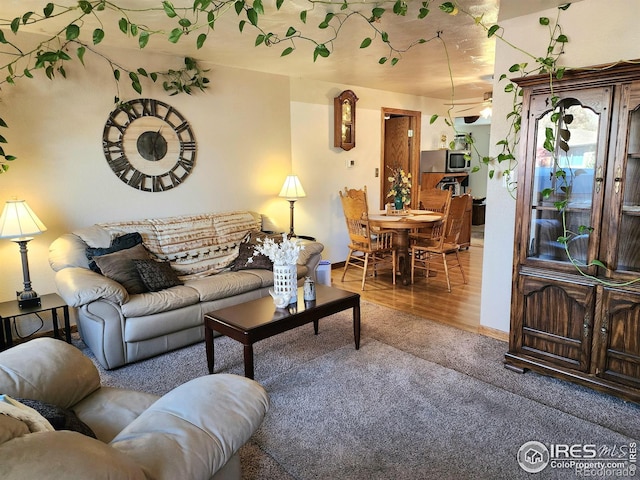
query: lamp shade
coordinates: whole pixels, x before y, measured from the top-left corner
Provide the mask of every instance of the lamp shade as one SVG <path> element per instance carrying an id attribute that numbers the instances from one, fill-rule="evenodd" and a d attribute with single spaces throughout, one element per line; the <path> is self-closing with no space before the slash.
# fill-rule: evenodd
<path id="1" fill-rule="evenodd" d="M 5 205 L 4 209 L 0 218 L 0 238 L 11 239 L 24 238 L 39 234 L 47 230 L 45 226 L 27 204 L 25 200 L 9 200 Z"/>
<path id="2" fill-rule="evenodd" d="M 297 176 L 295 175 L 290 175 L 286 178 L 278 197 L 282 197 L 293 200 L 299 198 L 306 197 L 306 194 Z"/>

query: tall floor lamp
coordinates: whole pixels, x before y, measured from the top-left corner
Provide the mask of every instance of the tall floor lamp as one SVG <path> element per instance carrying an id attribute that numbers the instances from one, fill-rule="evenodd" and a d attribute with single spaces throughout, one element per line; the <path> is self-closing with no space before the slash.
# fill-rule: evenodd
<path id="1" fill-rule="evenodd" d="M 294 230 L 294 204 L 297 199 L 300 198 L 306 197 L 306 194 L 297 176 L 295 175 L 288 175 L 286 178 L 278 197 L 285 197 L 290 203 L 290 228 L 289 237 L 296 237 Z"/>
<path id="2" fill-rule="evenodd" d="M 0 219 L 0 238 L 12 240 L 18 244 L 21 253 L 23 276 L 24 290 L 21 292 L 16 292 L 19 307 L 22 308 L 40 305 L 40 298 L 36 292 L 31 288 L 27 252 L 27 243 L 32 240 L 32 236 L 39 234 L 46 231 L 46 227 L 39 219 L 24 200 L 14 200 L 7 201 Z"/>

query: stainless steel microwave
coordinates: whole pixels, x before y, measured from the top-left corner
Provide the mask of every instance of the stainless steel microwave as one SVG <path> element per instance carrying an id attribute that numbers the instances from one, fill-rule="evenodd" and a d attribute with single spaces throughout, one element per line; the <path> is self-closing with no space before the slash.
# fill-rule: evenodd
<path id="1" fill-rule="evenodd" d="M 441 172 L 448 173 L 469 172 L 471 168 L 470 163 L 470 152 L 466 150 L 454 150 L 443 149 L 437 150 L 422 151 L 420 159 L 420 172 L 423 173 Z"/>

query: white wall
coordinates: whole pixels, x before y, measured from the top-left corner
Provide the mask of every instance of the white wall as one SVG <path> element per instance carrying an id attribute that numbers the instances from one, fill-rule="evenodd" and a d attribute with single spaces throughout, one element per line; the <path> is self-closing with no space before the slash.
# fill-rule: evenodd
<path id="1" fill-rule="evenodd" d="M 612 0 L 605 3 L 598 0 L 583 0 L 562 13 L 560 19 L 564 34 L 569 38 L 562 61 L 563 65 L 577 67 L 595 65 L 626 59 L 631 60 L 639 57 L 640 31 L 637 27 L 637 17 L 632 13 L 637 11 L 637 0 Z M 481 308 L 481 325 L 503 331 L 509 331 L 509 319 L 512 279 L 513 232 L 515 219 L 515 202 L 498 179 L 488 182 Z M 524 50 L 538 56 L 545 55 L 548 38 L 546 27 L 539 26 L 538 17 L 545 16 L 555 20 L 557 9 L 546 11 L 501 22 L 508 40 Z M 511 109 L 509 103 L 511 96 L 504 94 L 504 83 L 494 84 L 493 111 L 491 131 L 492 156 L 499 154 L 495 143 L 506 135 L 507 125 L 504 117 Z M 513 64 L 531 60 L 499 41 L 496 45 L 496 65 L 494 78 L 498 79 Z"/>
<path id="2" fill-rule="evenodd" d="M 456 123 L 456 129 L 458 132 L 471 133 L 474 140 L 475 149 L 471 151 L 472 159 L 471 167 L 480 166 L 480 170 L 476 172 L 470 173 L 469 180 L 468 192 L 475 198 L 481 198 L 486 197 L 488 174 L 488 167 L 479 161 L 489 155 L 490 147 L 490 124 L 481 125 L 465 124 L 461 124 Z"/>
<path id="3" fill-rule="evenodd" d="M 50 81 L 43 79 L 21 81 L 14 87 L 3 87 L 1 109 L 10 129 L 3 131 L 9 142 L 7 151 L 18 156 L 7 173 L 0 176 L 0 204 L 14 196 L 25 199 L 49 229 L 29 243 L 29 259 L 33 288 L 40 294 L 55 292 L 54 277 L 47 260 L 48 245 L 62 233 L 98 222 L 237 209 L 252 209 L 272 215 L 282 224 L 288 224 L 288 210 L 282 209 L 277 194 L 291 165 L 289 90 L 288 77 L 210 66 L 211 87 L 204 94 L 168 96 L 159 85 L 144 85 L 143 96 L 163 100 L 181 112 L 191 124 L 198 146 L 196 167 L 183 184 L 169 191 L 154 193 L 137 191 L 120 181 L 111 171 L 102 152 L 102 133 L 116 93 L 109 68 L 96 59 L 86 56 L 87 69 L 77 66 L 67 69 L 69 78 Z M 22 274 L 18 248 L 13 242 L 2 240 L 0 244 L 0 302 L 15 298 L 15 291 L 22 288 Z M 181 58 L 144 54 L 134 51 L 119 54 L 122 63 L 132 66 L 145 65 L 148 70 L 180 67 Z M 120 88 L 123 99 L 139 97 L 126 84 Z"/>

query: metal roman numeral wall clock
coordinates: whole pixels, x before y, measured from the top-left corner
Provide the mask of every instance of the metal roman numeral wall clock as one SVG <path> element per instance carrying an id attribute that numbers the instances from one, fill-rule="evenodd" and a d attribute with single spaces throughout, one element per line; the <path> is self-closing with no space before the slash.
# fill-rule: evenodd
<path id="1" fill-rule="evenodd" d="M 139 190 L 153 192 L 169 190 L 181 184 L 191 172 L 194 166 L 196 155 L 196 142 L 189 123 L 177 110 L 164 102 L 152 99 L 137 99 L 120 104 L 109 116 L 103 132 L 103 150 L 108 163 L 113 172 L 126 184 Z"/>

